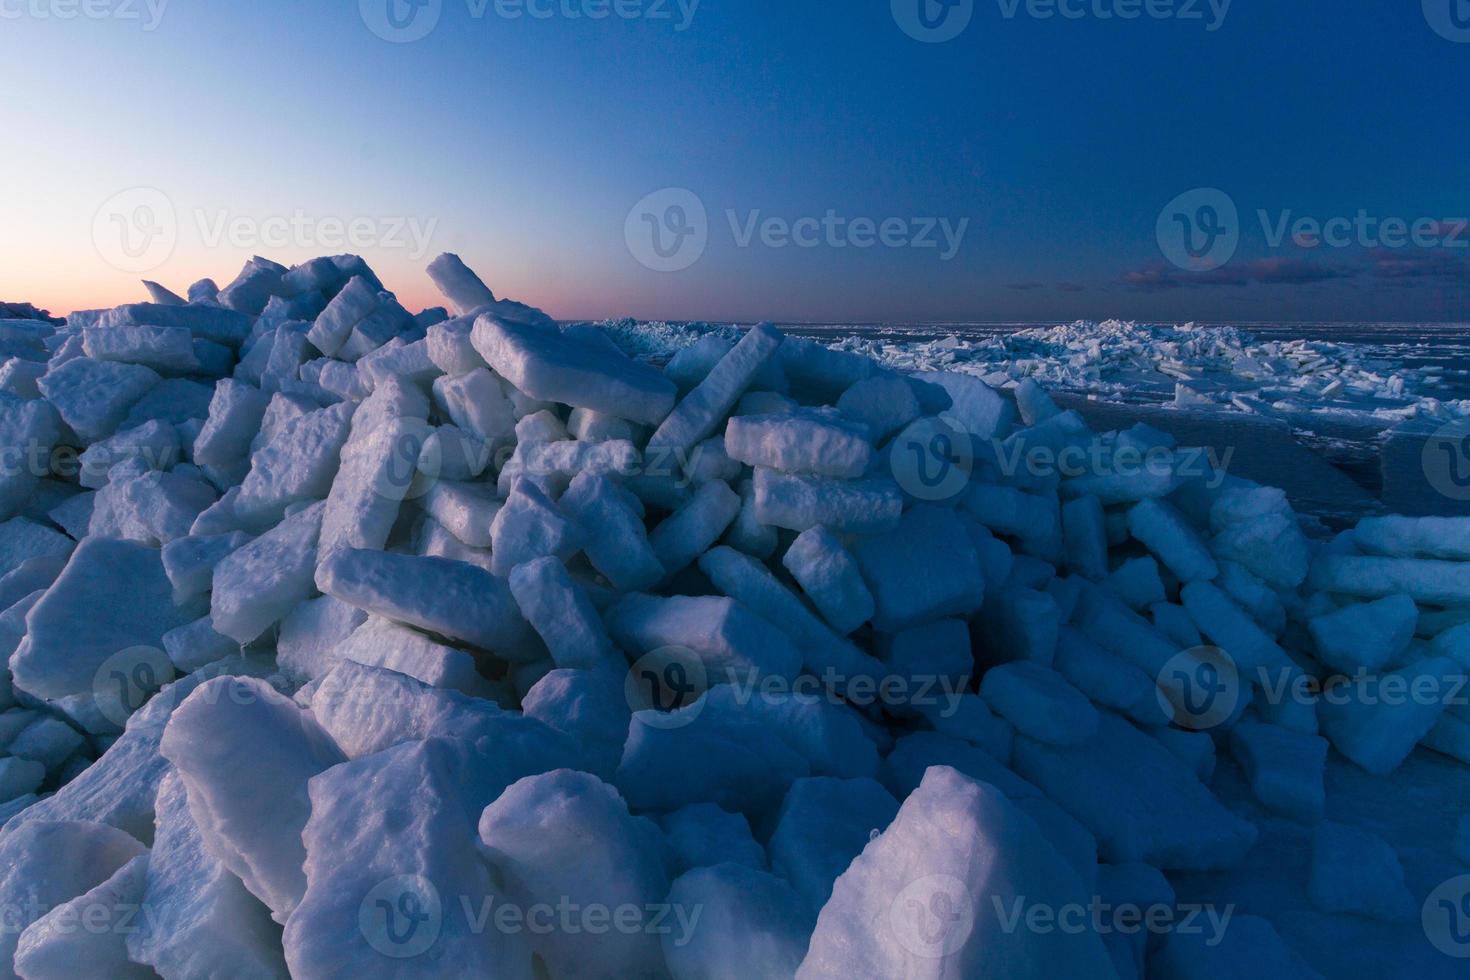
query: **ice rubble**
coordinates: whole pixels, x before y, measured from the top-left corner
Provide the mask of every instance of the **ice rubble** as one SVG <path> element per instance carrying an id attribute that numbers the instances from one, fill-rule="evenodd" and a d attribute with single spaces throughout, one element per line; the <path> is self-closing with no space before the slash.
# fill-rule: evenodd
<path id="1" fill-rule="evenodd" d="M 496 976 L 1189 976 L 1297 969 L 1300 956 L 1267 919 L 1247 915 L 1226 944 L 1014 929 L 1015 902 L 1067 907 L 1094 894 L 1173 903 L 1168 875 L 1239 868 L 1268 819 L 1292 821 L 1315 841 L 1306 893 L 1321 912 L 1402 921 L 1414 910 L 1394 848 L 1367 829 L 1325 820 L 1329 751 L 1386 776 L 1420 746 L 1470 765 L 1470 520 L 1371 519 L 1329 542 L 1308 541 L 1281 492 L 1185 466 L 1168 437 L 1148 428 L 1096 435 L 1035 382 L 1105 381 L 1139 365 L 1185 382 L 1211 371 L 1367 392 L 1378 380 L 1310 344 L 1261 347 L 1230 331 L 1065 328 L 973 348 L 941 341 L 906 366 L 759 328 L 735 335 L 623 324 L 566 327 L 494 293 L 454 255 L 429 267 L 450 308 L 410 315 L 359 258 L 341 255 L 288 269 L 257 258 L 226 288 L 197 282 L 186 301 L 150 283 L 151 302 L 45 320 L 5 320 L 0 399 L 0 635 L 8 666 L 0 682 L 0 900 L 32 911 L 5 931 L 0 975 Z M 68 917 L 147 909 L 142 928 L 67 942 Z M 1094 446 L 1084 474 L 1005 462 Z M 1244 773 L 1246 799 L 1216 790 L 1221 760 Z M 1003 366 L 1027 380 L 980 379 L 975 364 Z"/>

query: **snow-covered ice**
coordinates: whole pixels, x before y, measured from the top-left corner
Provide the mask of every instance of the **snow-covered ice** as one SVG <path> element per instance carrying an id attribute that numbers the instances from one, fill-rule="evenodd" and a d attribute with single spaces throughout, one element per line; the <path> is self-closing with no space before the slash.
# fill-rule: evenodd
<path id="1" fill-rule="evenodd" d="M 1095 433 L 1077 393 L 1149 392 L 1187 412 L 1308 416 L 1318 407 L 1383 422 L 1461 418 L 1417 368 L 1389 377 L 1342 346 L 1257 340 L 1238 330 L 1079 324 L 982 340 L 811 340 L 766 324 L 747 330 L 625 322 L 565 325 L 496 293 L 456 255 L 430 265 L 443 305 L 414 316 L 359 257 L 327 257 L 290 268 L 256 257 L 225 287 L 145 285 L 151 301 L 0 332 L 0 439 L 23 461 L 0 472 L 0 905 L 29 909 L 0 932 L 0 976 L 214 976 L 805 977 L 1312 976 L 1397 955 L 1413 975 L 1455 974 L 1420 921 L 1423 902 L 1470 857 L 1460 803 L 1470 791 L 1470 522 L 1372 514 L 1330 540 L 1277 489 L 1190 465 L 1193 450 L 1159 421 Z M 1120 934 L 1094 907 L 1125 902 L 1176 913 L 1203 894 L 1218 936 Z M 67 933 L 87 913 L 115 926 L 127 905 L 145 909 L 136 929 Z M 1014 461 L 1077 451 L 1086 466 L 1042 472 Z M 1046 912 L 1076 914 L 1076 929 L 1037 928 Z"/>

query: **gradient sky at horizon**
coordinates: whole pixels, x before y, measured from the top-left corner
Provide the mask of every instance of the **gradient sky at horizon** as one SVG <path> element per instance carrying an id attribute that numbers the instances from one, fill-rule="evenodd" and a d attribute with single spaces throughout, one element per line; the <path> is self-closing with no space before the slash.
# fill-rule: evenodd
<path id="1" fill-rule="evenodd" d="M 204 275 L 226 284 L 253 252 L 290 264 L 327 251 L 360 251 L 410 308 L 440 303 L 422 268 L 439 251 L 457 251 L 497 291 L 563 317 L 842 321 L 1147 319 L 1156 320 L 1470 320 L 1470 231 L 1452 220 L 1470 217 L 1470 46 L 1437 34 L 1420 3 L 1289 4 L 1234 0 L 1220 23 L 1208 0 L 1179 0 L 1202 19 L 1097 19 L 1130 0 L 1069 0 L 1087 17 L 1036 19 L 1007 0 L 976 0 L 970 25 L 953 41 L 923 44 L 902 31 L 889 0 L 700 1 L 684 30 L 678 0 L 601 0 L 669 14 L 667 18 L 571 18 L 600 0 L 536 0 L 552 17 L 500 17 L 495 0 L 441 0 L 438 25 L 424 40 L 394 45 L 373 34 L 357 0 L 266 0 L 246 5 L 169 0 L 152 30 L 147 0 L 89 0 L 109 16 L 60 18 L 70 0 L 1 0 L 0 110 L 0 300 L 31 301 L 56 313 L 139 300 L 144 277 L 180 290 Z M 736 228 L 753 220 L 819 218 L 968 221 L 958 252 L 943 262 L 939 249 L 740 246 Z M 1164 206 L 1191 188 L 1221 188 L 1239 209 L 1239 248 L 1224 267 L 1195 273 L 1172 266 L 1155 233 Z M 691 268 L 667 274 L 644 267 L 624 238 L 634 204 L 665 187 L 691 190 L 708 212 L 708 246 Z M 141 275 L 117 268 L 93 224 L 114 196 L 140 186 L 162 192 L 178 242 L 164 263 Z M 1355 234 L 1347 247 L 1271 244 L 1268 228 L 1290 217 L 1441 220 L 1434 247 L 1381 248 Z M 370 247 L 318 247 L 331 221 L 371 220 Z M 431 230 L 425 255 L 390 239 L 397 220 Z M 306 220 L 281 248 L 250 237 L 299 216 Z M 215 240 L 222 219 L 240 230 Z"/>

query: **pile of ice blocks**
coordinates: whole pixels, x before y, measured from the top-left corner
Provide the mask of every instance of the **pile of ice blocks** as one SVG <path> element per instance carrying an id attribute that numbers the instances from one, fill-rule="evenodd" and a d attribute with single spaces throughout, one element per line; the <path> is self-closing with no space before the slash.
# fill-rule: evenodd
<path id="1" fill-rule="evenodd" d="M 1470 520 L 1371 519 L 1331 543 L 1308 541 L 1282 493 L 1216 472 L 1151 428 L 1096 435 L 1031 381 L 1000 391 L 967 374 L 901 372 L 767 327 L 692 343 L 662 368 L 628 357 L 603 333 L 497 297 L 454 255 L 429 266 L 449 308 L 409 313 L 358 257 L 322 258 L 290 269 L 256 258 L 223 290 L 204 280 L 181 297 L 150 282 L 151 302 L 45 320 L 0 321 L 0 634 L 9 668 L 0 681 L 0 974 L 36 979 L 87 976 L 1003 977 L 1310 976 L 1268 920 L 1240 914 L 1226 942 L 1118 930 L 1017 928 L 1013 909 L 1174 903 L 1170 875 L 1237 868 L 1259 838 L 1252 810 L 1211 790 L 1217 755 L 1242 768 L 1263 810 L 1313 829 L 1312 901 L 1324 911 L 1399 921 L 1420 915 L 1392 847 L 1362 828 L 1323 821 L 1328 751 L 1385 777 L 1420 745 L 1470 763 Z"/>

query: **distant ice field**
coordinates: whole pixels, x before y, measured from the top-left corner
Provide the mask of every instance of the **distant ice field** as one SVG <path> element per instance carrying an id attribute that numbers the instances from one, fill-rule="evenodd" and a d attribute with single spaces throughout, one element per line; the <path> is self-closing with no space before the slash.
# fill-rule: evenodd
<path id="1" fill-rule="evenodd" d="M 1426 437 L 1463 425 L 1470 436 L 1470 323 L 1223 323 L 1155 324 L 1120 321 L 1078 321 L 1073 323 L 957 322 L 780 323 L 781 330 L 870 355 L 898 369 L 958 371 L 978 375 L 999 388 L 1032 377 L 1053 392 L 1077 397 L 1102 414 L 1109 405 L 1131 405 L 1151 424 L 1175 423 L 1179 434 L 1246 454 L 1241 463 L 1251 478 L 1289 487 L 1294 477 L 1300 484 L 1293 503 L 1333 528 L 1381 510 L 1422 514 L 1459 513 L 1463 502 L 1438 494 L 1414 461 Z M 749 324 L 619 321 L 601 323 L 629 353 L 659 362 L 708 333 L 740 334 Z M 1280 432 L 1280 438 L 1261 438 L 1266 422 Z"/>

